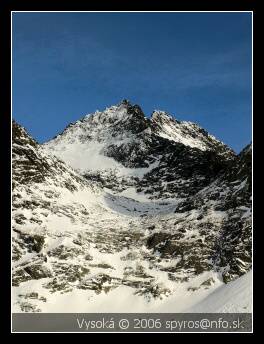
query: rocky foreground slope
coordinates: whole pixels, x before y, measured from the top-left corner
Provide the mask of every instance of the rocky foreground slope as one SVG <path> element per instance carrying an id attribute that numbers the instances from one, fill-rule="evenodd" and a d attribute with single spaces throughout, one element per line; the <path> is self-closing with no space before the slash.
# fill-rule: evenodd
<path id="1" fill-rule="evenodd" d="M 175 303 L 175 311 L 183 311 L 203 298 L 224 283 L 228 283 L 249 271 L 251 267 L 251 145 L 247 146 L 239 155 L 195 124 L 176 120 L 165 112 L 155 111 L 150 118 L 145 117 L 139 106 L 124 101 L 101 112 L 97 112 L 69 125 L 62 133 L 44 145 L 40 145 L 28 135 L 24 128 L 13 121 L 13 269 L 14 311 L 32 312 L 70 311 L 111 311 L 118 300 L 122 299 L 121 311 L 131 311 L 131 300 L 138 305 L 137 311 L 153 311 L 169 300 Z M 185 300 L 179 304 L 174 297 Z"/>

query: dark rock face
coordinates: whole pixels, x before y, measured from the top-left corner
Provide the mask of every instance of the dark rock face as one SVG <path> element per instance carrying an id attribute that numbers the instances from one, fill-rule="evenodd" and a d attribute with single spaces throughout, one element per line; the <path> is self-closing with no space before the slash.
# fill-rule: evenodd
<path id="1" fill-rule="evenodd" d="M 158 153 L 162 156 L 159 166 L 155 168 L 150 172 L 146 174 L 142 180 L 137 185 L 147 193 L 155 193 L 154 198 L 160 198 L 167 194 L 175 194 L 179 197 L 186 197 L 194 195 L 200 190 L 210 184 L 216 177 L 219 172 L 226 168 L 230 161 L 212 151 L 204 151 L 194 148 L 187 147 L 179 143 L 169 145 L 164 141 L 162 147 Z"/>
<path id="2" fill-rule="evenodd" d="M 189 197 L 183 202 L 179 204 L 175 211 L 176 213 L 200 209 L 201 213 L 198 218 L 202 220 L 201 226 L 205 236 L 205 242 L 209 243 L 212 251 L 209 257 L 220 269 L 224 269 L 223 274 L 223 278 L 226 282 L 231 280 L 236 276 L 240 276 L 251 268 L 252 245 L 251 210 L 251 185 L 252 181 L 251 170 L 251 146 L 249 145 L 229 164 L 205 190 L 202 190 L 193 197 Z M 208 211 L 219 212 L 225 214 L 225 218 L 222 223 L 221 227 L 213 234 L 216 225 L 212 225 L 210 233 L 205 230 L 208 224 L 202 219 L 207 217 Z"/>
<path id="3" fill-rule="evenodd" d="M 252 195 L 252 169 L 251 165 L 252 159 L 252 150 L 251 145 L 248 145 L 239 155 L 235 164 L 221 177 L 219 182 L 227 189 L 226 196 L 223 206 L 217 207 L 228 212 L 228 218 L 221 231 L 221 240 L 219 240 L 218 254 L 217 258 L 220 266 L 228 266 L 231 268 L 224 272 L 224 277 L 225 281 L 232 280 L 234 276 L 243 274 L 251 268 L 252 244 L 251 211 L 252 203 L 251 199 Z"/>
<path id="4" fill-rule="evenodd" d="M 33 182 L 42 182 L 45 175 L 48 173 L 49 167 L 47 163 L 41 159 L 39 157 L 36 151 L 37 146 L 37 142 L 30 137 L 26 132 L 25 129 L 20 126 L 13 120 L 12 135 L 13 148 L 12 152 L 13 156 L 13 161 L 15 161 L 16 165 L 13 169 L 13 182 L 17 180 L 22 183 Z"/>
<path id="5" fill-rule="evenodd" d="M 169 234 L 163 233 L 155 233 L 147 239 L 147 247 L 150 249 L 154 248 L 158 245 L 162 243 L 167 241 L 168 235 Z"/>
<path id="6" fill-rule="evenodd" d="M 51 272 L 45 266 L 47 259 L 47 255 L 42 253 L 45 248 L 45 240 L 51 237 L 45 233 L 46 230 L 44 225 L 46 218 L 60 212 L 65 214 L 69 217 L 73 216 L 73 209 L 56 205 L 56 200 L 58 196 L 58 192 L 56 188 L 73 192 L 87 184 L 84 178 L 78 175 L 70 168 L 56 158 L 46 155 L 39 144 L 29 136 L 25 129 L 13 121 L 12 133 L 13 137 L 12 166 L 12 173 L 13 191 L 12 196 L 13 218 L 13 236 L 12 240 L 13 246 L 12 260 L 17 264 L 26 254 L 33 257 L 28 266 L 24 266 L 24 263 L 19 264 L 13 274 L 13 284 L 16 286 L 25 281 L 51 277 Z M 29 218 L 27 214 L 31 214 Z"/>
<path id="7" fill-rule="evenodd" d="M 135 134 L 141 133 L 143 131 L 148 128 L 149 122 L 149 121 L 145 116 L 141 108 L 137 105 L 132 105 L 128 102 L 123 103 L 127 108 L 128 120 L 124 121 L 124 124 L 120 126 L 119 130 L 123 130 L 130 131 Z"/>
<path id="8" fill-rule="evenodd" d="M 24 128 L 19 125 L 13 120 L 12 127 L 12 169 L 13 173 L 12 175 L 13 187 L 17 184 L 43 183 L 48 177 L 54 178 L 55 175 L 57 178 L 62 174 L 69 173 L 68 180 L 63 180 L 63 186 L 70 189 L 76 189 L 72 180 L 82 183 L 82 178 L 77 176 L 68 168 L 64 166 L 64 164 L 54 157 L 50 157 L 45 154 L 35 140 L 30 137 Z"/>
<path id="9" fill-rule="evenodd" d="M 24 242 L 27 247 L 28 251 L 31 252 L 35 251 L 35 252 L 39 253 L 42 249 L 44 245 L 45 241 L 45 237 L 40 235 L 29 235 L 21 233 L 20 232 L 20 236 L 21 238 Z"/>

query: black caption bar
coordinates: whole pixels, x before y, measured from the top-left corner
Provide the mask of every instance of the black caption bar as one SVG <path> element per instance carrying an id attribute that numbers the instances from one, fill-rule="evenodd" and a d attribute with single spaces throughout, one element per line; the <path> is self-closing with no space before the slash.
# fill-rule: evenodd
<path id="1" fill-rule="evenodd" d="M 12 318 L 12 332 L 252 332 L 252 313 L 13 313 Z"/>

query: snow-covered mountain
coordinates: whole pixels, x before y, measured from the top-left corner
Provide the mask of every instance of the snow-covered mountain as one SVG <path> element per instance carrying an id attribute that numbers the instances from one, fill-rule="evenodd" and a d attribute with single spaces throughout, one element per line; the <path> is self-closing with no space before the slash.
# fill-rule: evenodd
<path id="1" fill-rule="evenodd" d="M 247 273 L 251 268 L 251 144 L 237 156 L 232 150 L 194 123 L 178 121 L 165 112 L 155 110 L 150 118 L 146 117 L 138 105 L 133 105 L 125 100 L 119 104 L 87 116 L 67 127 L 63 132 L 47 143 L 40 145 L 28 135 L 24 128 L 13 122 L 13 269 L 14 311 L 74 312 L 121 311 L 165 311 L 166 304 L 170 303 L 170 311 L 185 311 L 199 304 L 208 304 L 204 300 L 223 285 Z M 245 307 L 249 311 L 250 301 L 239 299 L 236 310 Z"/>
<path id="2" fill-rule="evenodd" d="M 151 193 L 150 198 L 170 198 L 171 194 L 184 197 L 207 185 L 210 181 L 214 179 L 217 172 L 235 158 L 234 152 L 198 126 L 189 122 L 180 122 L 162 111 L 155 111 L 150 118 L 146 118 L 138 105 L 132 105 L 126 100 L 117 105 L 106 109 L 105 111 L 86 116 L 81 120 L 69 125 L 64 132 L 44 145 L 47 151 L 55 155 L 87 177 L 101 182 L 102 186 L 121 191 L 126 189 L 128 185 L 148 194 Z M 188 188 L 184 187 L 188 184 Z"/>

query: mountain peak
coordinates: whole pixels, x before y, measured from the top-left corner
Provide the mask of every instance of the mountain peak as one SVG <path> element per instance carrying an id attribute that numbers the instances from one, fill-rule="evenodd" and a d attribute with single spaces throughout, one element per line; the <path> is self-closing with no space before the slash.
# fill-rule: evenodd
<path id="1" fill-rule="evenodd" d="M 30 136 L 25 128 L 19 124 L 13 119 L 12 122 L 12 139 L 13 143 L 24 145 L 26 146 L 28 144 L 32 146 L 36 146 L 37 142 L 37 141 Z"/>
<path id="2" fill-rule="evenodd" d="M 131 106 L 132 105 L 130 101 L 128 99 L 124 99 L 117 105 L 124 105 Z"/>
<path id="3" fill-rule="evenodd" d="M 79 122 L 87 122 L 91 123 L 91 122 L 95 123 L 108 124 L 114 125 L 122 121 L 126 121 L 129 119 L 135 121 L 145 121 L 146 118 L 140 106 L 136 104 L 134 106 L 128 99 L 124 99 L 119 103 L 106 108 L 102 111 L 96 110 L 93 114 L 88 114 Z"/>
<path id="4" fill-rule="evenodd" d="M 187 150 L 194 148 L 201 151 L 211 151 L 221 156 L 223 155 L 228 159 L 232 159 L 234 154 L 229 148 L 209 134 L 203 129 L 194 123 L 176 120 L 173 116 L 166 112 L 159 110 L 155 110 L 152 114 L 151 118 L 146 117 L 138 104 L 133 105 L 127 99 L 123 99 L 119 104 L 109 107 L 102 111 L 97 111 L 70 125 L 60 134 L 54 139 L 45 144 L 45 148 L 50 150 L 61 159 L 69 163 L 72 167 L 81 171 L 93 170 L 98 171 L 101 165 L 105 165 L 107 170 L 118 167 L 120 163 L 126 167 L 147 167 L 150 161 L 154 161 L 153 154 L 158 152 L 162 143 L 166 143 L 167 150 L 177 144 L 185 146 Z"/>

